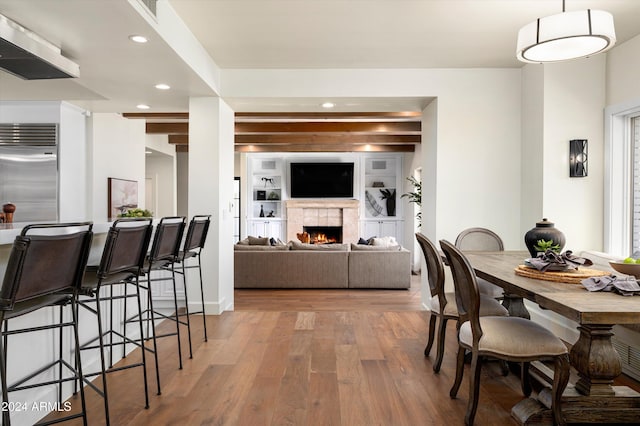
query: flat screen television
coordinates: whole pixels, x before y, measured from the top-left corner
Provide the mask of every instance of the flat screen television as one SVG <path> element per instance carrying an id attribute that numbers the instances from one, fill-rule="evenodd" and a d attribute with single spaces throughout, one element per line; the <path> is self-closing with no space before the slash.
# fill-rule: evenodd
<path id="1" fill-rule="evenodd" d="M 290 194 L 291 198 L 353 198 L 354 178 L 354 163 L 340 162 L 317 162 L 313 163 L 290 163 L 290 175 L 291 189 Z"/>

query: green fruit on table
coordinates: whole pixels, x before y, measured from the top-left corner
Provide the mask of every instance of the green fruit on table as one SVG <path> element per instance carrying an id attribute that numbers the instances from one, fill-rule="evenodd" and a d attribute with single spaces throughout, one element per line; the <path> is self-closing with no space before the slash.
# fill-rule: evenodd
<path id="1" fill-rule="evenodd" d="M 636 263 L 636 260 L 630 257 L 628 257 L 623 260 L 623 263 L 629 264 L 634 263 Z"/>
<path id="2" fill-rule="evenodd" d="M 638 264 L 640 264 L 640 258 L 636 259 L 635 263 Z"/>

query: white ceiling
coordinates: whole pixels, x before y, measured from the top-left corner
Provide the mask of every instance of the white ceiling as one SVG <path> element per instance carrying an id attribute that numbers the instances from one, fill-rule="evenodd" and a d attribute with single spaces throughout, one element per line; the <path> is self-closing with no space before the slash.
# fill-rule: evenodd
<path id="1" fill-rule="evenodd" d="M 188 0 L 168 0 L 172 6 L 218 65 L 222 68 L 439 68 L 521 67 L 514 54 L 518 29 L 539 17 L 562 12 L 562 0 Z M 151 28 L 126 0 L 0 0 L 0 13 L 28 28 L 60 47 L 65 55 L 80 64 L 81 76 L 76 80 L 24 81 L 0 71 L 0 100 L 67 100 L 94 111 L 134 112 L 137 103 L 149 103 L 154 111 L 188 111 L 188 96 L 210 96 L 214 94 L 159 36 L 154 37 Z M 619 44 L 640 33 L 640 0 L 566 0 L 566 11 L 590 8 L 607 10 L 614 15 Z M 238 110 L 301 110 L 305 108 L 281 100 L 245 99 Z M 371 106 L 358 99 L 350 99 L 352 111 L 385 108 L 383 100 L 373 98 Z M 424 100 L 410 98 L 389 101 L 393 109 L 414 108 Z M 135 33 L 149 34 L 151 39 L 145 46 L 132 44 L 127 37 Z M 171 82 L 172 91 L 159 91 L 152 86 L 160 82 Z M 317 104 L 316 100 L 304 100 L 310 104 Z"/>

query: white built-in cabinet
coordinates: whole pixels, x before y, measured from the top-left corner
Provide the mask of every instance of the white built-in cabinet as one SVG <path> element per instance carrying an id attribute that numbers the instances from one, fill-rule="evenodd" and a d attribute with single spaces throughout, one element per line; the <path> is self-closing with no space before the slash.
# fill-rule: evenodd
<path id="1" fill-rule="evenodd" d="M 248 227 L 247 235 L 284 239 L 283 208 L 284 182 L 285 182 L 282 158 L 256 157 L 248 159 L 248 178 L 249 186 L 247 191 L 249 204 L 247 210 L 248 219 L 247 223 Z"/>
<path id="2" fill-rule="evenodd" d="M 402 244 L 403 228 L 403 211 L 400 197 L 402 193 L 402 159 L 400 155 L 392 154 L 367 154 L 361 160 L 361 180 L 362 184 L 361 207 L 361 236 L 366 239 L 374 237 L 394 236 L 398 242 Z"/>
<path id="3" fill-rule="evenodd" d="M 393 236 L 401 245 L 404 225 L 401 199 L 403 178 L 402 173 L 402 154 L 380 154 L 372 153 L 352 156 L 348 159 L 356 163 L 354 180 L 354 198 L 359 199 L 360 211 L 360 227 L 359 234 L 362 238 Z M 262 154 L 247 155 L 247 235 L 278 238 L 284 241 L 286 233 L 286 217 L 284 203 L 288 198 L 286 171 L 287 166 L 294 157 L 289 158 L 285 155 L 279 157 Z M 385 199 L 390 194 L 394 200 L 389 202 Z M 308 157 L 304 161 L 314 161 Z M 395 210 L 392 202 L 395 201 Z M 317 161 L 322 161 L 321 156 Z"/>

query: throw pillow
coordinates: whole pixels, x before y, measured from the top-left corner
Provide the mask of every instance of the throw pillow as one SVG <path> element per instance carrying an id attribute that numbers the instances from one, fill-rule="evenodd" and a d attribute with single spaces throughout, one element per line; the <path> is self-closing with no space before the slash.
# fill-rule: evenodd
<path id="1" fill-rule="evenodd" d="M 351 244 L 351 250 L 354 251 L 400 251 L 402 246 L 396 245 L 390 246 L 370 245 Z"/>
<path id="2" fill-rule="evenodd" d="M 249 245 L 269 245 L 269 238 L 267 237 L 258 237 L 248 236 Z"/>
<path id="3" fill-rule="evenodd" d="M 372 239 L 371 245 L 376 246 L 382 246 L 386 247 L 393 246 L 397 246 L 398 244 L 395 238 L 396 237 L 388 236 L 387 237 L 383 237 L 375 238 Z"/>

